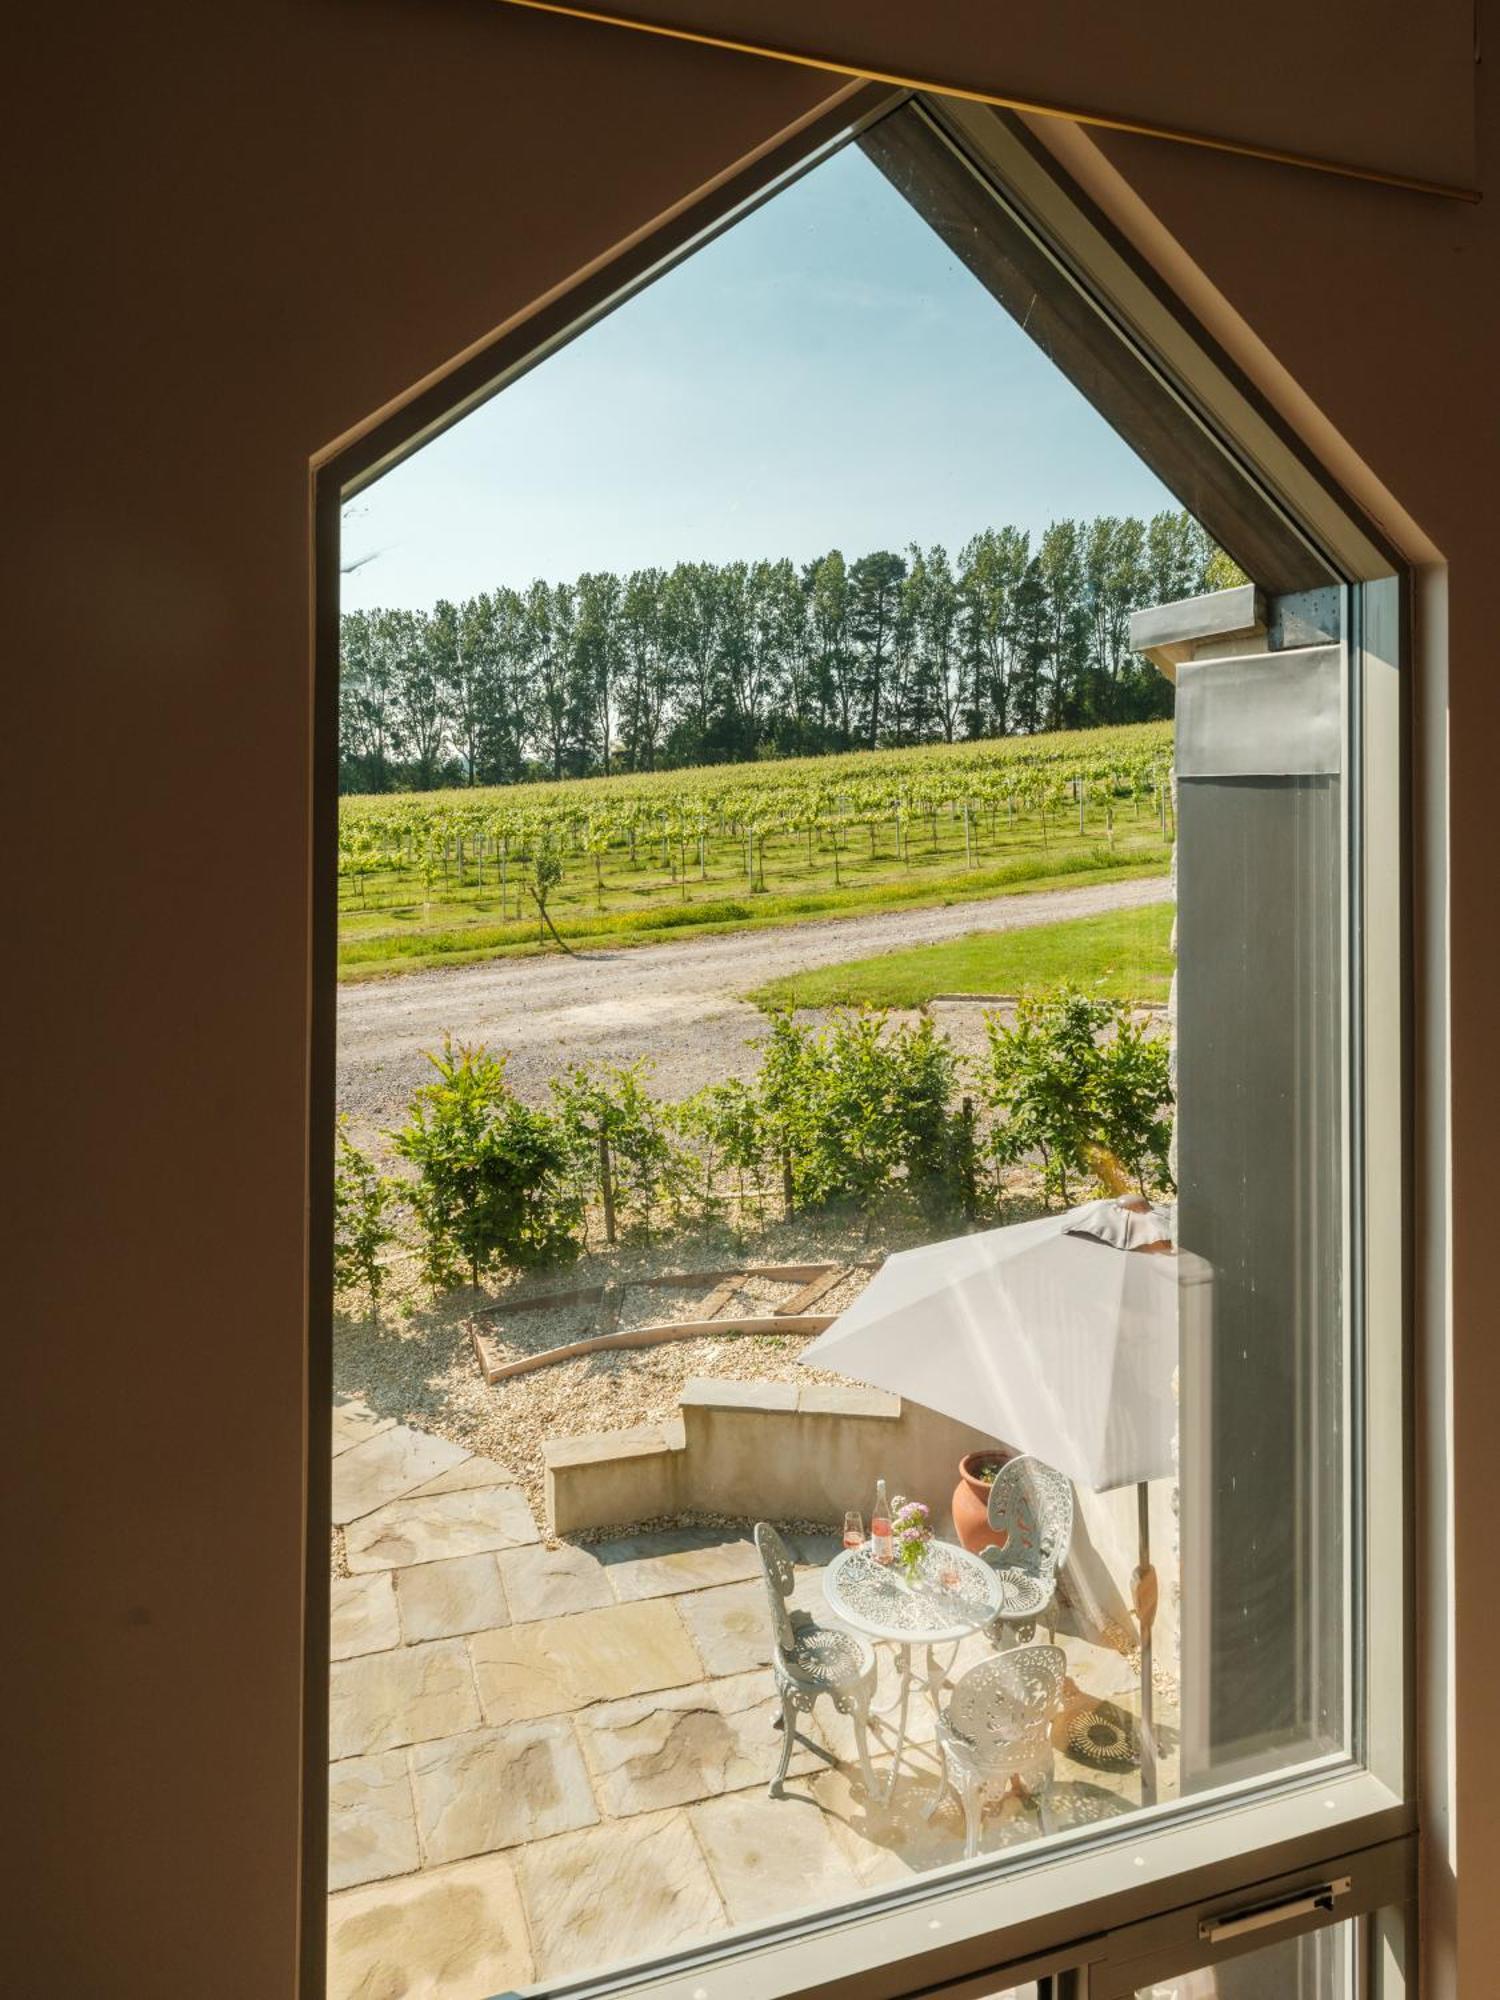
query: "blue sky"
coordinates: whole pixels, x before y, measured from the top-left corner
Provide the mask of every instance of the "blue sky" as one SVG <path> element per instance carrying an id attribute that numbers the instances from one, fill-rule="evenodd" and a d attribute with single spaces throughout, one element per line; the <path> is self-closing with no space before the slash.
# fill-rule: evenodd
<path id="1" fill-rule="evenodd" d="M 427 605 L 502 585 L 687 560 L 790 556 L 801 562 L 838 545 L 851 557 L 874 548 L 943 542 L 953 554 L 977 528 L 1011 522 L 1038 532 L 1056 516 L 1155 511 L 1177 503 L 853 146 L 813 170 L 360 495 L 345 521 L 345 561 L 380 552 L 342 581 L 345 608 Z"/>

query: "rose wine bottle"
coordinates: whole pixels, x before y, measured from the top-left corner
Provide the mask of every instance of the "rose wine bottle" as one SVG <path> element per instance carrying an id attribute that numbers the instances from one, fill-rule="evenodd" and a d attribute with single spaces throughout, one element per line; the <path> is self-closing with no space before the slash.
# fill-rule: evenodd
<path id="1" fill-rule="evenodd" d="M 890 1564 L 893 1555 L 890 1510 L 885 1483 L 883 1479 L 877 1481 L 877 1486 L 871 1521 L 872 1552 L 876 1561 L 882 1564 Z"/>

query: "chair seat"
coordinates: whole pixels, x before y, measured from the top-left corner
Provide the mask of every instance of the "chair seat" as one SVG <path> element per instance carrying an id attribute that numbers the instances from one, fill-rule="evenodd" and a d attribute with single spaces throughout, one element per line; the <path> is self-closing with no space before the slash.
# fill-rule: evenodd
<path id="1" fill-rule="evenodd" d="M 1016 1735 L 977 1741 L 958 1731 L 944 1718 L 938 1720 L 937 1743 L 944 1757 L 956 1770 L 966 1772 L 978 1781 L 997 1776 L 1016 1776 L 1028 1787 L 1050 1781 L 1054 1766 L 1053 1750 L 1048 1729 L 1024 1728 Z"/>
<path id="2" fill-rule="evenodd" d="M 875 1676 L 876 1660 L 873 1647 L 865 1639 L 845 1629 L 821 1625 L 799 1617 L 794 1620 L 794 1647 L 779 1649 L 779 1665 L 788 1678 L 811 1690 L 848 1686 Z"/>
<path id="3" fill-rule="evenodd" d="M 1054 1594 L 1055 1584 L 1052 1575 L 1038 1575 L 1024 1568 L 1006 1565 L 1002 1560 L 994 1560 L 987 1556 L 1000 1584 L 1001 1603 L 997 1616 L 1002 1619 L 1022 1619 L 1035 1617 L 1046 1609 Z"/>

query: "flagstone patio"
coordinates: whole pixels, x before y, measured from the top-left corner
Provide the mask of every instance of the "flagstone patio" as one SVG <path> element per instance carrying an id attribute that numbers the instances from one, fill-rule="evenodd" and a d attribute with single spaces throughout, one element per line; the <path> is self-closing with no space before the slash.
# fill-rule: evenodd
<path id="1" fill-rule="evenodd" d="M 867 1799 L 854 1773 L 849 1725 L 821 1703 L 793 1757 L 787 1797 L 773 1802 L 765 1791 L 778 1754 L 767 1613 L 755 1549 L 746 1530 L 689 1528 L 584 1547 L 545 1547 L 529 1506 L 507 1469 L 344 1399 L 334 1413 L 333 1499 L 352 1574 L 332 1582 L 329 1994 L 339 2000 L 396 1994 L 466 2000 L 643 1957 L 812 1907 L 824 1907 L 962 1858 L 962 1818 L 952 1802 L 924 1821 L 936 1774 L 928 1704 L 913 1701 L 913 1743 L 889 1805 Z M 1060 1754 L 1054 1809 L 1059 1823 L 1117 1815 L 1139 1799 L 1136 1771 L 1102 1773 Z M 1062 1633 L 1072 1675 L 1089 1694 L 1132 1707 L 1135 1667 L 1123 1656 Z M 823 1535 L 792 1537 L 799 1604 L 823 1608 L 820 1574 L 837 1542 Z M 1036 1837 L 1035 1815 L 1010 1798 L 985 1814 L 986 1850 Z M 978 1634 L 960 1649 L 954 1673 L 992 1649 Z M 891 1733 L 879 1726 L 878 1773 L 890 1770 Z M 1162 1791 L 1171 1792 L 1170 1730 L 1163 1731 Z M 893 1678 L 892 1651 L 881 1647 L 882 1701 Z"/>

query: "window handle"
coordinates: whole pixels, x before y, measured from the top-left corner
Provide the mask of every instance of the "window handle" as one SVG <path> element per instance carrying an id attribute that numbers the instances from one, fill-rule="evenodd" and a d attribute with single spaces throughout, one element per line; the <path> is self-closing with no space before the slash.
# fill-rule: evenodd
<path id="1" fill-rule="evenodd" d="M 1229 1914 L 1201 1920 L 1198 1927 L 1199 1941 L 1218 1944 L 1269 1927 L 1292 1921 L 1297 1918 L 1333 1910 L 1337 1898 L 1348 1893 L 1352 1878 L 1345 1876 L 1289 1896 Z"/>

